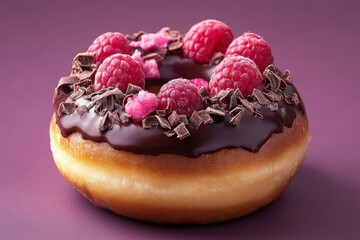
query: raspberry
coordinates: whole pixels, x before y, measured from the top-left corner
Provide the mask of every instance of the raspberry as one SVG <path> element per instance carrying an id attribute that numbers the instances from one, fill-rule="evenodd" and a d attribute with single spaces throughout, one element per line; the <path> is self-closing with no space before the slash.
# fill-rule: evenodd
<path id="1" fill-rule="evenodd" d="M 261 72 L 263 72 L 267 66 L 273 63 L 273 57 L 269 46 L 265 40 L 260 36 L 254 33 L 246 32 L 241 36 L 235 39 L 229 46 L 226 52 L 225 57 L 236 56 L 243 56 L 249 58 L 255 62 Z"/>
<path id="2" fill-rule="evenodd" d="M 122 92 L 126 92 L 129 83 L 136 85 L 142 88 L 146 87 L 145 86 L 145 76 L 143 71 L 139 63 L 132 58 L 131 56 L 122 54 L 115 54 L 106 58 L 103 62 L 99 67 L 95 76 L 95 81 L 94 86 L 96 91 L 106 87 L 115 87 L 119 88 Z"/>
<path id="3" fill-rule="evenodd" d="M 194 111 L 200 110 L 203 108 L 202 99 L 198 92 L 196 86 L 192 84 L 186 79 L 179 78 L 170 81 L 163 85 L 160 90 L 158 94 L 159 105 L 159 109 L 164 109 L 168 106 L 168 102 L 170 102 L 170 110 L 175 111 L 179 114 L 184 114 L 189 118 Z"/>
<path id="4" fill-rule="evenodd" d="M 205 80 L 201 78 L 195 78 L 188 81 L 193 84 L 198 88 L 196 89 L 200 89 L 202 87 L 206 87 L 204 88 L 208 91 L 209 90 L 208 85 L 209 85 L 208 81 Z"/>
<path id="5" fill-rule="evenodd" d="M 97 37 L 88 49 L 88 52 L 94 52 L 95 54 L 95 62 L 98 64 L 102 63 L 104 59 L 116 53 L 129 54 L 131 53 L 131 49 L 126 39 L 123 34 L 116 32 L 107 32 Z"/>
<path id="6" fill-rule="evenodd" d="M 193 26 L 185 36 L 183 40 L 184 44 L 182 48 L 183 50 L 184 56 L 189 58 L 201 64 L 208 63 L 213 55 L 213 54 L 218 52 L 225 53 L 227 48 L 233 39 L 233 34 L 230 28 L 224 23 L 220 21 L 216 20 L 205 20 Z"/>
<path id="7" fill-rule="evenodd" d="M 254 88 L 258 88 L 263 83 L 263 78 L 259 70 L 254 62 L 248 58 L 240 56 L 235 56 L 231 57 L 225 58 L 216 68 L 213 74 L 209 83 L 210 93 L 213 96 L 217 94 L 221 90 L 225 90 L 228 88 L 234 89 L 238 88 L 242 93 L 245 97 L 251 94 Z"/>
<path id="8" fill-rule="evenodd" d="M 140 121 L 146 117 L 151 113 L 156 110 L 158 106 L 158 102 L 157 97 L 155 94 L 147 92 L 148 91 L 141 90 L 140 92 L 132 97 L 128 98 L 127 102 L 125 105 L 125 112 L 130 115 L 135 122 L 136 122 Z"/>

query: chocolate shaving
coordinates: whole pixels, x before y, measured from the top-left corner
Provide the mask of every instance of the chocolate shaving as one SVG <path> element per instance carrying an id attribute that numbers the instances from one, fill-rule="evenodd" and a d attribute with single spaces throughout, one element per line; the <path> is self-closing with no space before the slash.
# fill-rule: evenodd
<path id="1" fill-rule="evenodd" d="M 121 124 L 122 122 L 123 124 L 128 122 L 131 116 L 124 112 L 120 112 L 119 116 L 120 115 Z"/>
<path id="2" fill-rule="evenodd" d="M 69 115 L 73 113 L 75 109 L 75 104 L 73 103 L 69 103 L 64 102 L 60 103 L 58 110 L 58 115 L 60 116 L 65 115 Z"/>
<path id="3" fill-rule="evenodd" d="M 241 106 L 238 106 L 236 107 L 228 113 L 231 115 L 234 116 L 239 112 L 242 111 L 245 111 L 245 108 Z"/>
<path id="4" fill-rule="evenodd" d="M 130 35 L 130 34 L 125 35 L 125 38 L 129 41 L 127 42 L 135 41 L 139 41 L 142 35 L 146 33 L 144 31 L 140 31 L 136 33 Z"/>
<path id="5" fill-rule="evenodd" d="M 80 72 L 82 73 L 78 73 L 72 74 L 78 77 L 80 79 L 94 79 L 96 73 L 96 69 L 91 69 L 93 70 L 87 70 Z"/>
<path id="6" fill-rule="evenodd" d="M 164 135 L 168 137 L 171 137 L 175 135 L 176 134 L 174 130 L 169 130 L 171 131 L 167 131 L 163 132 Z"/>
<path id="7" fill-rule="evenodd" d="M 288 94 L 283 93 L 283 97 L 285 102 L 289 105 L 292 105 L 293 103 L 291 99 L 291 96 L 286 95 Z"/>
<path id="8" fill-rule="evenodd" d="M 208 107 L 204 110 L 207 112 L 212 115 L 223 116 L 225 115 L 225 112 L 221 110 L 210 107 Z"/>
<path id="9" fill-rule="evenodd" d="M 225 55 L 223 54 L 225 53 L 217 52 L 215 53 L 214 53 L 210 59 L 210 65 L 217 65 L 223 60 Z"/>
<path id="10" fill-rule="evenodd" d="M 181 123 L 185 123 L 183 124 L 188 125 L 189 122 L 187 116 L 183 114 L 178 115 L 179 117 L 179 122 Z"/>
<path id="11" fill-rule="evenodd" d="M 175 112 L 177 111 L 174 111 L 169 115 L 168 120 L 171 126 L 173 126 L 179 123 L 180 121 L 179 115 Z"/>
<path id="12" fill-rule="evenodd" d="M 73 84 L 81 80 L 78 77 L 74 76 L 67 76 L 65 77 L 60 78 L 59 82 L 56 89 L 56 93 L 58 94 L 62 94 L 66 95 L 70 94 L 73 90 Z"/>
<path id="13" fill-rule="evenodd" d="M 109 88 L 102 93 L 98 95 L 95 95 L 92 99 L 92 101 L 96 102 L 109 97 L 110 96 L 117 96 L 121 98 L 125 96 L 118 88 Z M 96 91 L 95 93 L 97 93 Z"/>
<path id="14" fill-rule="evenodd" d="M 228 105 L 228 104 L 230 101 L 230 99 L 233 94 L 234 90 L 230 89 L 228 90 L 227 90 L 223 96 L 220 96 L 222 97 L 218 100 L 222 103 Z"/>
<path id="15" fill-rule="evenodd" d="M 107 110 L 112 111 L 114 110 L 115 106 L 115 101 L 113 96 L 108 96 L 106 100 L 106 106 Z"/>
<path id="16" fill-rule="evenodd" d="M 82 105 L 78 107 L 77 106 L 76 110 L 79 115 L 82 116 L 89 111 L 88 107 L 86 105 Z"/>
<path id="17" fill-rule="evenodd" d="M 289 70 L 285 70 L 282 79 L 283 77 L 284 81 L 288 84 L 292 84 L 293 80 L 292 82 L 292 79 L 290 75 L 290 71 Z"/>
<path id="18" fill-rule="evenodd" d="M 176 42 L 172 42 L 168 44 L 168 50 L 172 52 L 175 52 L 181 49 L 183 45 L 184 44 L 180 41 L 174 41 Z"/>
<path id="19" fill-rule="evenodd" d="M 285 108 L 281 108 L 280 111 L 281 115 L 284 117 L 286 114 L 286 109 Z"/>
<path id="20" fill-rule="evenodd" d="M 173 38 L 180 39 L 181 37 L 181 35 L 179 31 L 175 30 L 168 29 L 165 33 L 168 37 Z"/>
<path id="21" fill-rule="evenodd" d="M 204 110 L 201 110 L 196 113 L 201 117 L 201 118 L 204 124 L 204 125 L 208 125 L 214 123 L 214 122 L 209 113 Z"/>
<path id="22" fill-rule="evenodd" d="M 142 126 L 144 129 L 148 129 L 158 126 L 159 123 L 158 122 L 157 118 L 154 116 L 149 116 L 145 118 L 142 121 Z"/>
<path id="23" fill-rule="evenodd" d="M 95 113 L 96 113 L 101 116 L 104 116 L 107 110 L 104 106 L 102 102 L 96 102 L 94 106 L 94 109 Z"/>
<path id="24" fill-rule="evenodd" d="M 190 133 L 186 127 L 184 123 L 179 124 L 176 128 L 174 128 L 175 133 L 177 134 L 177 138 L 181 139 L 179 140 L 183 140 L 183 139 L 190 136 Z"/>
<path id="25" fill-rule="evenodd" d="M 266 105 L 270 103 L 268 99 L 265 97 L 261 91 L 255 88 L 253 90 L 252 96 L 253 95 L 260 105 Z"/>
<path id="26" fill-rule="evenodd" d="M 81 86 L 77 85 L 74 90 L 70 96 L 71 99 L 75 101 L 76 100 L 83 96 L 86 92 L 86 89 L 83 87 L 79 87 Z"/>
<path id="27" fill-rule="evenodd" d="M 229 110 L 230 110 L 236 107 L 237 105 L 238 107 L 238 99 L 241 99 L 242 98 L 242 94 L 241 93 L 237 88 L 233 93 L 230 98 L 229 105 Z"/>
<path id="28" fill-rule="evenodd" d="M 100 133 L 101 132 L 103 132 L 112 128 L 112 121 L 111 121 L 109 112 L 108 111 L 100 121 L 99 128 Z"/>
<path id="29" fill-rule="evenodd" d="M 73 62 L 78 62 L 82 69 L 86 68 L 90 69 L 95 68 L 97 67 L 94 61 L 94 59 L 95 53 L 87 52 L 81 52 L 83 53 L 78 53 L 73 60 Z"/>
<path id="30" fill-rule="evenodd" d="M 291 97 L 291 101 L 296 107 L 298 105 L 300 101 L 299 100 L 297 93 L 292 93 Z"/>
<path id="31" fill-rule="evenodd" d="M 245 112 L 245 109 L 243 108 L 239 108 L 235 116 L 230 119 L 229 123 L 232 125 L 237 125 L 241 120 Z"/>
<path id="32" fill-rule="evenodd" d="M 154 59 L 158 64 L 162 62 L 164 58 L 164 56 L 159 54 L 160 53 L 154 52 L 150 53 L 149 53 L 145 55 L 142 57 L 144 61 L 145 61 L 149 60 Z"/>
<path id="33" fill-rule="evenodd" d="M 142 89 L 142 88 L 136 85 L 130 84 L 128 84 L 127 91 L 126 90 L 126 95 L 135 94 L 144 89 Z"/>
<path id="34" fill-rule="evenodd" d="M 275 93 L 271 91 L 267 92 L 265 92 L 264 95 L 265 96 L 271 101 L 273 102 L 276 101 L 281 101 L 282 98 L 281 95 Z"/>
<path id="35" fill-rule="evenodd" d="M 111 113 L 110 118 L 113 124 L 116 124 L 120 126 L 121 125 L 121 121 L 119 112 L 115 111 Z"/>
<path id="36" fill-rule="evenodd" d="M 169 122 L 164 118 L 160 116 L 156 115 L 155 116 L 155 117 L 157 120 L 159 124 L 162 128 L 171 130 L 171 126 Z"/>
<path id="37" fill-rule="evenodd" d="M 254 113 L 253 113 L 256 118 L 263 119 L 263 115 L 259 112 L 258 111 L 254 111 Z"/>
<path id="38" fill-rule="evenodd" d="M 252 113 L 254 113 L 254 110 L 252 105 L 248 100 L 242 99 L 240 101 L 243 107 L 247 110 Z"/>
<path id="39" fill-rule="evenodd" d="M 94 86 L 92 85 L 91 85 L 87 87 L 85 92 L 87 95 L 91 94 L 95 92 Z"/>
<path id="40" fill-rule="evenodd" d="M 167 115 L 167 114 L 166 110 L 156 110 L 156 114 L 161 117 L 166 117 Z"/>
<path id="41" fill-rule="evenodd" d="M 266 106 L 270 109 L 268 110 L 275 112 L 273 111 L 278 111 L 278 104 L 273 102 L 271 103 L 270 103 Z"/>
<path id="42" fill-rule="evenodd" d="M 203 122 L 203 120 L 196 111 L 194 111 L 191 116 L 189 120 L 190 120 L 190 121 L 196 128 L 197 129 Z"/>
<path id="43" fill-rule="evenodd" d="M 204 98 L 207 97 L 209 97 L 209 93 L 208 92 L 204 86 L 202 86 L 198 91 L 198 92 L 200 95 L 201 96 Z"/>

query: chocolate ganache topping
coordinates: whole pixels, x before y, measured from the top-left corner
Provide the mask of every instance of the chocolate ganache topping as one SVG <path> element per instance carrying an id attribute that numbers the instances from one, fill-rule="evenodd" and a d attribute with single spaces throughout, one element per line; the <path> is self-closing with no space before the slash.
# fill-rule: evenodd
<path id="1" fill-rule="evenodd" d="M 259 88 L 255 88 L 250 96 L 244 97 L 239 90 L 229 89 L 220 91 L 217 95 L 211 97 L 204 87 L 199 89 L 205 109 L 198 111 L 194 111 L 190 118 L 169 109 L 157 110 L 140 122 L 133 122 L 130 115 L 125 113 L 124 108 L 127 99 L 143 89 L 134 85 L 129 84 L 126 92 L 110 87 L 95 91 L 94 86 L 94 77 L 98 66 L 94 62 L 94 54 L 89 52 L 79 53 L 74 59 L 70 76 L 61 78 L 56 89 L 53 103 L 56 114 L 56 122 L 61 131 L 62 137 L 67 137 L 74 133 L 80 133 L 84 139 L 99 142 L 106 142 L 115 149 L 129 151 L 134 153 L 155 155 L 165 153 L 183 155 L 189 157 L 196 157 L 202 154 L 211 153 L 226 148 L 241 148 L 253 152 L 259 151 L 263 144 L 274 134 L 281 133 L 284 127 L 292 127 L 293 122 L 296 117 L 296 113 L 305 114 L 305 109 L 302 100 L 294 86 L 288 70 L 281 72 L 273 65 L 268 66 L 263 73 L 264 79 L 263 85 Z M 143 60 L 155 59 L 159 67 L 160 79 L 146 79 L 146 90 L 156 93 L 164 83 L 177 78 L 202 78 L 209 81 L 215 67 L 223 59 L 223 54 L 215 54 L 209 64 L 199 64 L 182 56 L 181 48 L 182 44 L 180 35 L 177 31 L 169 30 L 168 34 L 173 36 L 173 40 L 165 47 L 146 52 L 139 48 Z M 140 32 L 135 34 L 126 36 L 129 42 L 138 40 L 144 32 Z"/>

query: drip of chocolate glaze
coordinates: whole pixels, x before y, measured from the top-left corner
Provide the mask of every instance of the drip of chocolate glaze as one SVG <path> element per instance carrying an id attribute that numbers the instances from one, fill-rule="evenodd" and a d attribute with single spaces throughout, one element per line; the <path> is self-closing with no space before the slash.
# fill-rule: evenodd
<path id="1" fill-rule="evenodd" d="M 61 130 L 61 134 L 66 137 L 76 132 L 80 133 L 84 139 L 99 142 L 107 142 L 115 149 L 128 151 L 139 154 L 147 154 L 156 155 L 166 153 L 173 154 L 177 154 L 189 157 L 196 157 L 202 154 L 212 153 L 219 150 L 224 149 L 236 148 L 240 147 L 252 152 L 257 152 L 270 137 L 272 134 L 282 132 L 284 127 L 292 127 L 293 122 L 296 117 L 296 111 L 305 114 L 305 109 L 301 97 L 296 107 L 287 103 L 282 99 L 277 102 L 279 111 L 271 111 L 264 105 L 257 111 L 264 117 L 261 119 L 256 117 L 251 113 L 246 111 L 237 125 L 233 125 L 229 123 L 232 116 L 228 114 L 224 116 L 212 116 L 214 123 L 207 125 L 203 125 L 198 128 L 191 124 L 188 125 L 189 137 L 180 140 L 175 137 L 168 137 L 164 136 L 164 130 L 160 127 L 156 127 L 149 129 L 144 129 L 140 123 L 129 122 L 119 125 L 114 124 L 111 129 L 105 132 L 99 132 L 98 127 L 102 117 L 95 113 L 93 108 L 81 116 L 75 111 L 68 115 L 56 115 L 57 124 Z M 147 89 L 156 93 L 162 84 L 172 79 L 181 77 L 189 79 L 199 77 L 209 80 L 214 68 L 213 66 L 206 66 L 195 63 L 188 59 L 175 55 L 169 55 L 164 60 L 160 69 L 161 79 L 147 80 Z M 299 96 L 298 92 L 292 84 L 288 84 L 283 92 L 284 95 L 291 96 L 294 92 Z M 59 107 L 60 102 L 54 101 L 55 110 Z M 83 106 L 86 102 L 76 103 Z M 77 101 L 86 101 L 82 99 Z"/>

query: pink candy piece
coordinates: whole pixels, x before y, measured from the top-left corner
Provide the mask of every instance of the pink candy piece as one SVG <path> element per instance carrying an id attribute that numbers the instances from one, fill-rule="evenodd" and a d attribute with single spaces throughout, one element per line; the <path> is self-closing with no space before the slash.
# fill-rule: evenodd
<path id="1" fill-rule="evenodd" d="M 160 78 L 160 74 L 158 68 L 158 66 L 155 60 L 153 59 L 143 61 L 140 51 L 136 50 L 135 51 L 132 56 L 141 66 L 145 74 L 145 78 L 149 79 L 153 79 Z"/>
<path id="2" fill-rule="evenodd" d="M 209 91 L 209 86 L 208 88 L 209 84 L 208 81 L 205 80 L 201 78 L 195 78 L 188 81 L 193 84 L 198 88 L 196 89 L 200 89 L 201 87 L 205 87 L 206 90 Z"/>
<path id="3" fill-rule="evenodd" d="M 152 93 L 150 93 L 142 89 L 139 93 L 128 99 L 126 104 L 125 107 L 125 112 L 131 116 L 133 120 L 133 121 L 138 122 L 145 118 L 146 117 L 151 113 L 157 109 L 158 105 L 158 100 L 156 95 Z"/>
<path id="4" fill-rule="evenodd" d="M 159 48 L 166 48 L 170 40 L 176 40 L 176 38 L 168 36 L 166 33 L 171 28 L 165 27 L 158 32 L 156 33 L 151 33 L 145 34 L 141 36 L 140 41 L 132 41 L 130 44 L 131 47 L 139 47 L 146 51 L 148 51 Z"/>

